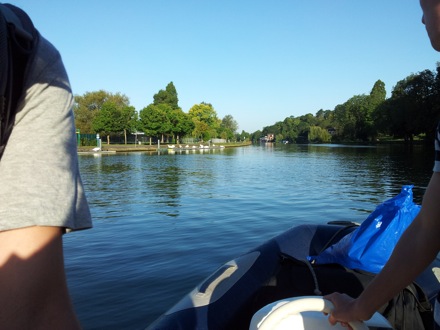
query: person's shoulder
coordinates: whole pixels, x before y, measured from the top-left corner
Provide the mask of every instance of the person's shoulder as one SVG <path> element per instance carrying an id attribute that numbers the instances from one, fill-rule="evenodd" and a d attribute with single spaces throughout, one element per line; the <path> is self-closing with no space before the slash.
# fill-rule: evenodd
<path id="1" fill-rule="evenodd" d="M 37 46 L 36 46 L 34 62 L 33 64 L 39 66 L 43 65 L 46 66 L 51 64 L 55 61 L 61 58 L 61 56 L 59 52 L 55 46 L 43 36 L 39 33 L 39 40 Z"/>
<path id="2" fill-rule="evenodd" d="M 56 83 L 57 85 L 61 84 L 66 88 L 70 90 L 67 73 L 64 66 L 60 53 L 54 45 L 40 34 L 35 55 L 30 66 L 27 75 L 26 81 L 27 89 L 36 83 L 41 84 L 52 84 Z"/>

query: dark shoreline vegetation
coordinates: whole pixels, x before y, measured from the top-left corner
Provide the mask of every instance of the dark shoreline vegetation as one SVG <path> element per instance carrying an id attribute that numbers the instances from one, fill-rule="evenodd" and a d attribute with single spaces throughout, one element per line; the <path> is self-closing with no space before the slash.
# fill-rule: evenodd
<path id="1" fill-rule="evenodd" d="M 381 80 L 377 80 L 369 94 L 355 95 L 345 102 L 336 106 L 333 110 L 318 110 L 315 115 L 309 114 L 297 117 L 291 116 L 255 132 L 238 132 L 238 124 L 231 114 L 219 119 L 212 104 L 204 102 L 194 105 L 186 113 L 178 106 L 178 94 L 172 82 L 153 96 L 153 102 L 139 111 L 130 105 L 128 97 L 120 93 L 113 94 L 102 90 L 75 96 L 74 114 L 76 126 L 78 130 L 78 147 L 97 146 L 96 133 L 99 133 L 103 141 L 102 146 L 110 148 L 115 141 L 125 144 L 140 142 L 142 147 L 148 149 L 157 149 L 157 142 L 164 144 L 197 144 L 216 139 L 223 141 L 243 142 L 248 141 L 258 142 L 261 137 L 273 136 L 275 141 L 287 143 L 332 143 L 357 144 L 398 143 L 419 144 L 425 142 L 429 144 L 433 141 L 435 129 L 440 118 L 440 66 L 438 62 L 435 71 L 427 70 L 412 74 L 397 82 L 392 89 L 390 98 L 386 98 L 385 84 Z M 133 137 L 134 132 L 140 134 Z"/>

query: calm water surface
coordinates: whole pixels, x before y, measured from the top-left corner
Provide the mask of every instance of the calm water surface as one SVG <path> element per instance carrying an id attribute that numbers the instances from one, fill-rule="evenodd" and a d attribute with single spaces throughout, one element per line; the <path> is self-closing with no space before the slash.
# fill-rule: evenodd
<path id="1" fill-rule="evenodd" d="M 94 229 L 70 234 L 65 237 L 66 265 L 69 285 L 76 310 L 85 329 L 143 329 L 169 308 L 220 265 L 293 226 L 305 222 L 324 223 L 330 220 L 346 220 L 363 221 L 377 205 L 399 193 L 402 185 L 413 184 L 415 201 L 419 203 L 430 176 L 433 163 L 433 148 L 394 146 L 369 147 L 324 145 L 267 146 L 167 154 L 134 153 L 107 155 L 80 155 L 80 166 L 94 220 Z"/>

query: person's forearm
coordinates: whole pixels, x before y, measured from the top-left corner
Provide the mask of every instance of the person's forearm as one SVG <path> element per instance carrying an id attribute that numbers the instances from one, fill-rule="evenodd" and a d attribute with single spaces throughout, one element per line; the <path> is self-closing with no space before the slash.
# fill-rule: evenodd
<path id="1" fill-rule="evenodd" d="M 62 236 L 61 228 L 55 227 L 40 227 L 34 226 L 0 232 L 0 329 L 80 329 L 80 324 L 74 312 L 69 295 L 65 277 L 63 257 Z"/>

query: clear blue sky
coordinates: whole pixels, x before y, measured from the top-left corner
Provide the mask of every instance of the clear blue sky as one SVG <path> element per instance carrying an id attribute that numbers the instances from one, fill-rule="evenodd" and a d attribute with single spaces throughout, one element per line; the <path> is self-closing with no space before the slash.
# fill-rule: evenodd
<path id="1" fill-rule="evenodd" d="M 418 0 L 371 0 L 367 1 L 345 0 L 151 0 L 77 0 L 73 1 L 51 0 L 32 1 L 26 0 L 10 1 L 29 13 L 40 32 L 56 46 L 62 54 L 75 95 L 102 89 L 114 93 L 119 92 L 128 96 L 131 104 L 139 111 L 153 101 L 153 95 L 172 81 L 177 89 L 180 107 L 186 112 L 194 105 L 203 101 L 212 104 L 220 119 L 230 113 L 239 124 L 239 131 L 244 130 L 250 133 L 293 115 L 314 114 L 320 109 L 331 110 L 354 95 L 368 94 L 376 81 L 380 79 L 385 82 L 388 96 L 396 83 L 410 74 L 427 69 L 434 70 L 440 54 L 432 49 L 421 21 L 421 11 Z"/>

